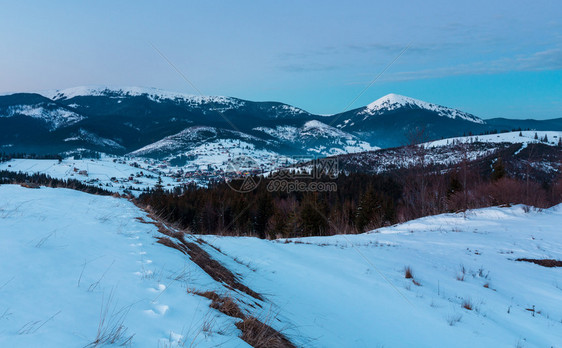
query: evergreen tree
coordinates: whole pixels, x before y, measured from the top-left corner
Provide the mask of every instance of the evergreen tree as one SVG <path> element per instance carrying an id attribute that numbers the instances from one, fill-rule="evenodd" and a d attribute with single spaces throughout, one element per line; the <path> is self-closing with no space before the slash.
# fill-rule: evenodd
<path id="1" fill-rule="evenodd" d="M 302 226 L 302 234 L 305 236 L 311 236 L 326 235 L 328 228 L 328 222 L 326 219 L 326 208 L 325 204 L 318 202 L 316 195 L 312 197 L 306 197 L 302 204 L 300 218 Z"/>
<path id="2" fill-rule="evenodd" d="M 157 182 L 154 187 L 154 191 L 159 193 L 163 192 L 163 182 L 161 176 L 159 175 Z"/>
<path id="3" fill-rule="evenodd" d="M 496 161 L 493 166 L 492 179 L 492 181 L 496 181 L 504 177 L 506 173 L 505 171 L 505 167 L 501 158 L 501 157 L 496 160 Z"/>
<path id="4" fill-rule="evenodd" d="M 447 197 L 449 197 L 454 194 L 463 190 L 463 187 L 460 181 L 457 177 L 456 175 L 450 177 L 449 185 L 447 191 Z"/>
<path id="5" fill-rule="evenodd" d="M 260 239 L 265 239 L 266 235 L 266 231 L 269 219 L 273 216 L 274 210 L 273 202 L 270 194 L 266 193 L 265 194 L 261 194 L 257 201 L 257 209 L 254 221 L 254 230 Z"/>
<path id="6" fill-rule="evenodd" d="M 301 235 L 301 222 L 299 218 L 299 215 L 295 207 L 292 208 L 289 213 L 286 217 L 286 223 L 283 230 L 283 236 L 288 238 L 292 237 L 296 237 Z"/>
<path id="7" fill-rule="evenodd" d="M 357 230 L 361 233 L 372 227 L 372 222 L 374 215 L 376 209 L 381 208 L 374 196 L 373 188 L 369 188 L 367 192 L 362 196 L 359 202 L 356 214 L 355 222 Z"/>

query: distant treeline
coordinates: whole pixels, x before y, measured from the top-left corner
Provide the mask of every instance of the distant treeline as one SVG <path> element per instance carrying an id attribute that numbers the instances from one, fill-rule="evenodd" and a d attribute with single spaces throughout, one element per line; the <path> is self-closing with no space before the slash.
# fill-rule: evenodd
<path id="1" fill-rule="evenodd" d="M 504 129 L 500 130 L 496 129 L 485 131 L 478 134 L 477 135 L 490 135 L 507 133 L 512 132 L 516 132 L 529 131 L 532 129 L 530 128 L 523 129 L 520 127 L 518 128 L 514 128 L 510 130 L 506 129 Z M 467 132 L 463 133 L 463 136 L 474 136 L 475 134 L 471 132 L 465 133 Z M 442 139 L 444 139 L 443 136 Z"/>
<path id="2" fill-rule="evenodd" d="M 334 182 L 337 186 L 337 192 L 269 192 L 267 188 L 272 179 L 262 178 L 258 188 L 248 193 L 238 193 L 225 183 L 215 183 L 206 188 L 191 186 L 175 192 L 167 192 L 157 189 L 141 195 L 135 202 L 170 223 L 194 233 L 253 236 L 269 238 L 328 235 L 347 233 L 357 233 L 429 215 L 504 204 L 525 204 L 537 207 L 547 207 L 562 202 L 562 180 L 558 177 L 547 182 L 533 181 L 519 175 L 509 176 L 500 157 L 494 164 L 487 162 L 488 172 L 482 171 L 483 163 L 462 163 L 448 172 L 420 166 L 383 175 L 352 173 L 332 179 L 326 177 L 315 180 L 319 182 Z"/>
<path id="3" fill-rule="evenodd" d="M 65 153 L 64 156 L 60 154 L 47 154 L 25 153 L 18 153 L 0 152 L 0 163 L 8 161 L 12 159 L 44 159 L 57 160 L 61 161 L 63 158 L 72 156 L 75 159 L 87 158 L 88 159 L 100 159 L 102 154 L 96 151 L 86 150 L 81 150 L 79 151 L 73 151 Z"/>
<path id="4" fill-rule="evenodd" d="M 20 184 L 29 187 L 44 186 L 56 188 L 68 188 L 92 194 L 105 195 L 112 195 L 113 193 L 102 188 L 94 186 L 89 186 L 79 181 L 72 179 L 64 180 L 53 178 L 44 174 L 34 174 L 30 175 L 22 172 L 0 171 L 0 184 Z"/>
<path id="5" fill-rule="evenodd" d="M 52 155 L 46 154 L 48 155 L 43 155 L 31 153 L 14 153 L 0 152 L 0 163 L 8 161 L 12 159 L 49 159 L 62 160 L 62 156 L 57 154 Z"/>

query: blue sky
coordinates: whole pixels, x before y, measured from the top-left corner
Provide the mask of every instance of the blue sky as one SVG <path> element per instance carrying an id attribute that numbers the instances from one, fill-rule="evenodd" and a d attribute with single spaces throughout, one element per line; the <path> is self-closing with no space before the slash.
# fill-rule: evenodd
<path id="1" fill-rule="evenodd" d="M 156 46 L 203 94 L 232 96 L 252 100 L 272 100 L 285 102 L 315 113 L 329 114 L 343 111 L 404 48 L 410 46 L 351 107 L 360 107 L 388 93 L 396 93 L 464 110 L 481 117 L 542 118 L 562 117 L 562 2 L 558 1 L 394 1 L 241 1 L 100 1 L 2 2 L 0 14 L 0 92 L 45 90 L 85 85 L 144 86 L 189 93 L 198 94 L 150 45 Z"/>

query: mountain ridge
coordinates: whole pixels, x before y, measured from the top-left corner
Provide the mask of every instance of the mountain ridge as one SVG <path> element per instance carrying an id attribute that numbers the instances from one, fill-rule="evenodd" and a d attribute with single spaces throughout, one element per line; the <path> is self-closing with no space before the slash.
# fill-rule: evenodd
<path id="1" fill-rule="evenodd" d="M 408 142 L 408 133 L 416 129 L 424 129 L 423 141 L 496 131 L 517 129 L 562 130 L 562 119 L 540 120 L 481 119 L 463 111 L 391 93 L 365 106 L 330 116 L 316 115 L 294 106 L 277 102 L 258 102 L 223 96 L 201 96 L 166 91 L 154 88 L 130 87 L 85 86 L 34 93 L 18 93 L 0 96 L 0 151 L 58 153 L 85 149 L 119 155 L 145 152 L 146 147 L 160 142 L 169 144 L 175 140 L 173 153 L 158 151 L 158 157 L 170 157 L 189 152 L 193 143 L 184 135 L 197 127 L 210 127 L 218 132 L 217 143 L 227 139 L 229 143 L 242 141 L 261 149 L 285 155 L 330 155 L 357 152 L 402 145 Z M 153 156 L 150 151 L 145 156 Z"/>

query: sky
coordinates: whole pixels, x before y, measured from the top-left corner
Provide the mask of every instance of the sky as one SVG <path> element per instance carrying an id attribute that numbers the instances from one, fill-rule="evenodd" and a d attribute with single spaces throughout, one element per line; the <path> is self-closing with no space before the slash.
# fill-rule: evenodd
<path id="1" fill-rule="evenodd" d="M 280 101 L 320 114 L 333 114 L 365 105 L 389 93 L 396 93 L 469 112 L 483 118 L 499 117 L 544 119 L 562 117 L 562 2 L 558 0 L 445 1 L 439 0 L 413 1 L 272 1 L 83 1 L 0 1 L 0 93 L 40 91 L 90 85 L 154 87 L 183 93 L 231 96 L 254 101 Z"/>

